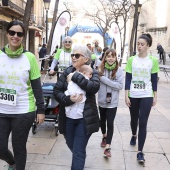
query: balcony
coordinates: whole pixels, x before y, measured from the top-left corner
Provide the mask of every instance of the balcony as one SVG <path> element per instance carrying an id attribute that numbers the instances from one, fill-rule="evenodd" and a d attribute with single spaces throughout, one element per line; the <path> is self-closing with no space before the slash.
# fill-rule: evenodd
<path id="1" fill-rule="evenodd" d="M 12 2 L 10 1 L 9 0 L 8 5 L 9 7 L 16 10 L 17 11 L 24 15 L 24 9 L 21 8 Z"/>
<path id="2" fill-rule="evenodd" d="M 14 19 L 24 20 L 23 19 L 24 13 L 24 9 L 21 8 L 15 4 L 10 1 L 3 1 L 2 4 L 2 6 L 0 6 L 0 21 L 4 21 L 9 22 Z"/>

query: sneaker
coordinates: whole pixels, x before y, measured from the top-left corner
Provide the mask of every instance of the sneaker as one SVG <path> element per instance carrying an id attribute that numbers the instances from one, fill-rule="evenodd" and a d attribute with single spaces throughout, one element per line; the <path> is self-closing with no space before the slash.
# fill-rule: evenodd
<path id="1" fill-rule="evenodd" d="M 144 155 L 142 152 L 140 152 L 137 154 L 137 158 L 138 162 L 143 163 L 145 162 Z"/>
<path id="2" fill-rule="evenodd" d="M 101 147 L 105 147 L 106 145 L 106 137 L 104 137 L 103 139 L 102 137 Z"/>
<path id="3" fill-rule="evenodd" d="M 111 157 L 111 150 L 110 152 L 111 148 L 107 148 L 109 149 L 105 149 L 104 153 L 104 157 Z"/>
<path id="4" fill-rule="evenodd" d="M 135 146 L 136 144 L 136 139 L 137 137 L 136 136 L 132 136 L 132 137 L 130 141 L 130 145 Z"/>

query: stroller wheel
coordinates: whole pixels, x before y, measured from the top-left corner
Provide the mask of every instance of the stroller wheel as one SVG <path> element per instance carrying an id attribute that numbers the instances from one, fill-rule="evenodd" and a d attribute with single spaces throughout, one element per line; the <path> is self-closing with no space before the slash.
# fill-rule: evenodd
<path id="1" fill-rule="evenodd" d="M 32 125 L 32 134 L 36 134 L 37 130 L 37 126 L 36 123 Z"/>
<path id="2" fill-rule="evenodd" d="M 58 136 L 58 129 L 59 131 L 58 127 L 55 127 L 55 135 Z"/>

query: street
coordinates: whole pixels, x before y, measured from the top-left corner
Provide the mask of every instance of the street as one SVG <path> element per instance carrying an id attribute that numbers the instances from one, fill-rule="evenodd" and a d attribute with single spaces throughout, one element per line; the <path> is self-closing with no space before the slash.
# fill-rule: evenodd
<path id="1" fill-rule="evenodd" d="M 148 127 L 148 131 L 146 140 L 144 148 L 145 158 L 146 161 L 145 166 L 138 164 L 136 158 L 137 150 L 137 146 L 134 147 L 130 146 L 129 142 L 131 137 L 130 122 L 130 118 L 129 111 L 124 101 L 124 90 L 121 91 L 120 96 L 120 101 L 117 113 L 115 120 L 115 126 L 113 138 L 111 148 L 112 157 L 109 159 L 104 158 L 103 155 L 104 149 L 100 147 L 100 143 L 102 138 L 101 131 L 98 132 L 92 135 L 89 141 L 87 148 L 87 155 L 85 167 L 85 170 L 152 170 L 170 170 L 170 78 L 168 84 L 163 72 L 161 70 L 159 74 L 160 79 L 158 85 L 158 100 L 157 105 L 153 107 L 149 118 Z M 56 138 L 54 127 L 54 123 L 46 122 L 38 127 L 37 133 L 34 136 L 30 130 L 27 146 L 28 154 L 26 170 L 70 170 L 71 160 L 71 153 L 66 145 L 65 140 L 60 133 Z M 6 163 L 0 160 L 0 170 L 5 170 L 7 167 Z M 56 76 L 51 79 L 47 78 L 47 82 L 56 82 Z M 9 141 L 9 147 L 12 151 L 11 141 Z"/>

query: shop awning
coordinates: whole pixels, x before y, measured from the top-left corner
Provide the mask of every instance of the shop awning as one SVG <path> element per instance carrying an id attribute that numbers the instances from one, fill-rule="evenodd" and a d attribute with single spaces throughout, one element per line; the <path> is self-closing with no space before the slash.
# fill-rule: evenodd
<path id="1" fill-rule="evenodd" d="M 42 32 L 42 30 L 35 26 L 29 26 L 30 31 L 31 30 L 33 30 L 37 31 Z"/>
<path id="2" fill-rule="evenodd" d="M 12 20 L 12 19 L 8 17 L 1 14 L 0 15 L 0 21 L 11 22 Z"/>

